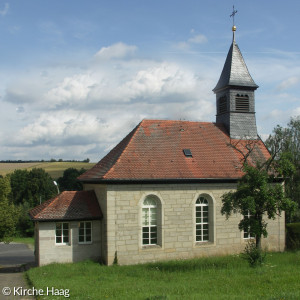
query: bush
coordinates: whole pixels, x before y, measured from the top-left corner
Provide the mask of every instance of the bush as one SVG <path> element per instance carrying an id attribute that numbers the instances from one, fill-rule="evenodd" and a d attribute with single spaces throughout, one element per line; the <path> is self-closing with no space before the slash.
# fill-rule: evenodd
<path id="1" fill-rule="evenodd" d="M 286 247 L 291 250 L 300 249 L 300 223 L 291 223 L 286 225 Z"/>
<path id="2" fill-rule="evenodd" d="M 252 267 L 261 266 L 265 260 L 266 256 L 266 252 L 261 249 L 256 247 L 256 244 L 254 240 L 250 240 L 247 244 L 244 251 L 241 257 L 248 261 L 249 265 Z"/>

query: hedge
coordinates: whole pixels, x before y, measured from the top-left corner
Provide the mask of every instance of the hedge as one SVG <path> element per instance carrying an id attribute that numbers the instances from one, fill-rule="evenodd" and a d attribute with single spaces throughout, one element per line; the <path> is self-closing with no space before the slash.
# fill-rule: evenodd
<path id="1" fill-rule="evenodd" d="M 286 225 L 286 245 L 287 249 L 291 249 L 292 250 L 296 249 L 300 249 L 300 223 L 291 223 Z"/>

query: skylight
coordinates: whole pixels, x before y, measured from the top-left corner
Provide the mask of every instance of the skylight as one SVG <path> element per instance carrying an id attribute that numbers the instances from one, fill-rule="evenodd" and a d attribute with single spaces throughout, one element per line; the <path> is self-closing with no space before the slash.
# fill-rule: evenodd
<path id="1" fill-rule="evenodd" d="M 192 154 L 190 149 L 183 149 L 184 155 L 187 157 L 192 157 Z"/>

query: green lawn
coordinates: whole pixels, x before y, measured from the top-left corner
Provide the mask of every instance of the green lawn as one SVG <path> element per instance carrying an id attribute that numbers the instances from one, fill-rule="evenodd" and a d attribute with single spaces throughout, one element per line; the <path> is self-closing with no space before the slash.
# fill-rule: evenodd
<path id="1" fill-rule="evenodd" d="M 250 268 L 247 263 L 238 256 L 206 258 L 180 261 L 173 261 L 131 266 L 114 266 L 108 267 L 89 261 L 73 264 L 54 264 L 29 270 L 26 274 L 32 287 L 45 290 L 48 286 L 58 289 L 70 289 L 70 299 L 181 299 L 266 299 L 275 300 L 300 299 L 300 252 L 292 253 L 268 253 L 267 260 L 263 267 Z M 66 299 L 62 296 L 56 297 L 41 297 L 41 299 Z"/>
<path id="2" fill-rule="evenodd" d="M 30 245 L 34 246 L 34 237 L 14 237 L 12 242 L 21 243 Z"/>

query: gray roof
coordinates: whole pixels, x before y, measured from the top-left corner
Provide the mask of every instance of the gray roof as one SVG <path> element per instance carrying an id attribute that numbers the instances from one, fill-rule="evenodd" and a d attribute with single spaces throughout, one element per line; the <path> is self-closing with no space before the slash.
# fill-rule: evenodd
<path id="1" fill-rule="evenodd" d="M 259 86 L 256 85 L 249 72 L 242 55 L 238 46 L 235 41 L 233 41 L 228 53 L 221 75 L 219 80 L 216 86 L 213 90 L 215 92 L 219 90 L 228 86 L 237 86 L 250 87 L 255 89 Z"/>

